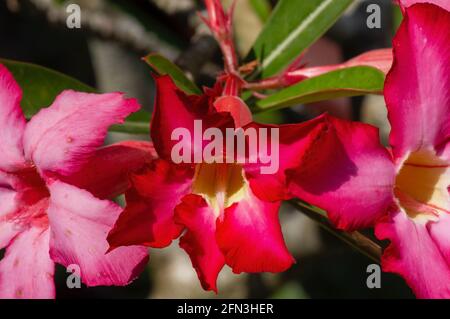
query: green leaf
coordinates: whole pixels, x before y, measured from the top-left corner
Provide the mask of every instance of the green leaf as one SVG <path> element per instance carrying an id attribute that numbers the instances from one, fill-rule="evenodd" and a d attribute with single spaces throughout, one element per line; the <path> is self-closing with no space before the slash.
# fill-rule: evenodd
<path id="1" fill-rule="evenodd" d="M 6 60 L 0 60 L 11 72 L 23 91 L 23 98 L 21 104 L 25 117 L 30 118 L 42 108 L 50 106 L 57 96 L 64 90 L 70 89 L 78 91 L 92 93 L 97 90 L 77 80 L 56 71 L 40 66 L 28 63 Z"/>
<path id="2" fill-rule="evenodd" d="M 269 0 L 250 0 L 250 3 L 256 13 L 262 22 L 266 22 L 269 18 L 271 13 L 272 8 L 270 3 Z"/>
<path id="3" fill-rule="evenodd" d="M 380 71 L 372 67 L 364 66 L 358 66 L 334 71 L 312 78 L 303 81 L 280 91 L 258 102 L 257 107 L 254 112 L 258 112 L 271 110 L 303 103 L 305 104 L 329 99 L 341 97 L 355 96 L 367 94 L 379 94 L 383 89 L 385 75 Z"/>
<path id="4" fill-rule="evenodd" d="M 15 79 L 19 84 L 23 92 L 23 97 L 21 103 L 22 109 L 26 118 L 29 119 L 42 108 L 50 106 L 58 95 L 65 90 L 73 90 L 81 92 L 96 93 L 95 89 L 75 79 L 56 71 L 40 66 L 29 63 L 0 59 L 0 62 L 8 68 L 13 75 Z M 149 124 L 150 114 L 144 111 L 140 111 L 133 114 L 135 120 L 140 119 L 144 119 L 147 121 L 135 122 L 127 120 L 124 124 L 111 127 L 111 131 L 126 132 L 130 133 L 145 134 L 149 134 Z"/>
<path id="5" fill-rule="evenodd" d="M 189 94 L 202 94 L 202 92 L 185 74 L 179 67 L 166 58 L 159 54 L 151 54 L 144 58 L 144 60 L 157 74 L 162 75 L 169 75 L 178 87 L 186 93 Z"/>
<path id="6" fill-rule="evenodd" d="M 392 27 L 393 35 L 395 35 L 403 20 L 403 14 L 399 6 L 393 6 L 392 9 L 393 10 L 392 17 L 393 23 L 392 21 L 393 29 Z"/>
<path id="7" fill-rule="evenodd" d="M 283 70 L 291 63 L 307 48 L 316 40 L 322 36 L 335 22 L 345 10 L 354 0 L 310 0 L 304 1 L 280 0 L 266 25 L 256 41 L 248 60 L 258 59 L 260 66 L 259 73 L 264 77 L 272 76 Z"/>

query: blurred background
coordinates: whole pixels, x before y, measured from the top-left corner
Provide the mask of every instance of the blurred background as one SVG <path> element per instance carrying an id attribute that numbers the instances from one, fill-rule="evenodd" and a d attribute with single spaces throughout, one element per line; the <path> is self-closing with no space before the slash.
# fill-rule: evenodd
<path id="1" fill-rule="evenodd" d="M 198 84 L 210 86 L 221 69 L 221 56 L 217 46 L 195 12 L 204 10 L 202 1 L 184 0 L 0 0 L 0 58 L 30 62 L 58 70 L 102 91 L 120 91 L 137 98 L 147 111 L 152 111 L 154 91 L 150 70 L 140 58 L 151 52 L 158 52 L 180 65 Z M 232 274 L 228 268 L 223 270 L 218 281 L 219 294 L 203 292 L 187 255 L 178 246 L 177 241 L 164 250 L 151 249 L 150 263 L 140 278 L 127 287 L 109 287 L 70 289 L 66 287 L 67 274 L 62 266 L 57 268 L 57 298 L 324 298 L 413 298 L 412 292 L 397 275 L 383 273 L 380 289 L 369 289 L 366 284 L 368 274 L 365 269 L 374 262 L 337 239 L 286 203 L 281 210 L 282 227 L 288 247 L 298 262 L 287 272 L 280 274 Z M 308 66 L 339 63 L 370 49 L 389 47 L 398 22 L 398 11 L 389 0 L 356 1 L 333 27 L 310 48 L 303 59 Z M 326 111 L 343 118 L 363 121 L 378 126 L 381 131 L 382 139 L 386 141 L 389 131 L 383 97 L 378 96 L 367 96 L 349 99 L 341 99 L 294 107 L 260 116 L 257 120 L 275 123 L 292 123 L 308 119 Z M 277 1 L 270 1 L 266 11 L 255 10 L 254 0 L 238 0 L 235 12 L 235 34 L 239 52 L 244 58 L 261 29 L 268 14 Z M 71 29 L 66 26 L 67 5 L 77 3 L 81 8 L 81 29 Z M 380 29 L 369 29 L 366 24 L 368 4 L 380 4 L 382 25 Z M 110 133 L 109 142 L 130 138 L 126 134 Z M 148 135 L 138 137 L 147 140 Z"/>

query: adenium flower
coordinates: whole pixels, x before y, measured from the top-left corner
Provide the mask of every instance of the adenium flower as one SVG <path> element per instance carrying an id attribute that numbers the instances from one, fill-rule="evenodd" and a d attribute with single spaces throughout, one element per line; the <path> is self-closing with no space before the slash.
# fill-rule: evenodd
<path id="1" fill-rule="evenodd" d="M 291 197 L 285 187 L 285 172 L 299 164 L 309 148 L 328 126 L 324 117 L 300 124 L 279 126 L 279 169 L 273 174 L 260 174 L 262 162 L 241 164 L 212 162 L 207 158 L 201 162 L 192 164 L 174 163 L 170 153 L 178 142 L 171 139 L 172 132 L 178 128 L 185 128 L 194 135 L 194 121 L 202 119 L 204 131 L 209 127 L 224 129 L 243 126 L 242 130 L 276 127 L 251 122 L 251 114 L 242 100 L 234 96 L 220 96 L 221 90 L 207 90 L 203 96 L 188 96 L 177 88 L 169 76 L 156 77 L 157 91 L 154 114 L 151 126 L 151 134 L 159 159 L 155 160 L 144 170 L 131 176 L 133 188 L 126 193 L 127 205 L 107 239 L 112 248 L 128 245 L 143 245 L 160 248 L 170 245 L 173 240 L 181 236 L 180 245 L 188 254 L 204 289 L 217 291 L 216 280 L 219 273 L 226 263 L 235 273 L 248 272 L 282 272 L 295 262 L 285 245 L 278 218 L 278 213 L 281 201 Z M 201 153 L 208 144 L 198 145 L 192 141 L 187 147 L 194 158 L 196 153 Z M 257 154 L 249 148 L 245 156 L 256 158 Z"/>
<path id="2" fill-rule="evenodd" d="M 326 210 L 330 219 L 339 228 L 350 231 L 375 225 L 376 237 L 391 240 L 382 257 L 383 270 L 402 275 L 419 298 L 450 298 L 450 73 L 450 12 L 431 4 L 416 4 L 405 9 L 405 17 L 394 39 L 394 64 L 386 79 L 384 91 L 391 126 L 390 143 L 392 149 L 383 148 L 379 142 L 378 132 L 375 128 L 365 124 L 334 120 L 328 135 L 319 141 L 311 156 L 314 160 L 304 164 L 290 181 L 291 191 L 298 196 Z"/>
<path id="3" fill-rule="evenodd" d="M 12 75 L 4 66 L 0 66 L 0 249 L 6 248 L 6 252 L 0 263 L 0 298 L 52 298 L 56 296 L 53 280 L 55 262 L 67 267 L 72 264 L 80 266 L 82 280 L 87 286 L 108 285 L 125 285 L 137 276 L 147 261 L 148 255 L 145 247 L 133 247 L 121 248 L 105 255 L 108 248 L 106 236 L 121 211 L 119 206 L 107 199 L 124 192 L 128 185 L 127 174 L 147 162 L 153 150 L 147 143 L 129 142 L 100 148 L 111 124 L 122 122 L 126 116 L 140 108 L 135 99 L 126 99 L 120 93 L 102 94 L 90 94 L 64 90 L 49 108 L 43 109 L 27 123 L 20 107 L 22 92 Z"/>

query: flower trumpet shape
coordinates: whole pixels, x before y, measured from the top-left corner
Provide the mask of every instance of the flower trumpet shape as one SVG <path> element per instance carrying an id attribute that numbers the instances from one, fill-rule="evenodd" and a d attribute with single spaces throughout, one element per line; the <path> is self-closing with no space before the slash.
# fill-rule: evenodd
<path id="1" fill-rule="evenodd" d="M 394 39 L 394 62 L 386 80 L 384 92 L 391 126 L 390 143 L 392 148 L 388 150 L 380 145 L 377 130 L 369 125 L 333 120 L 334 128 L 330 129 L 330 134 L 319 142 L 315 158 L 297 172 L 297 176 L 290 181 L 290 190 L 298 196 L 326 210 L 336 226 L 349 231 L 374 225 L 377 238 L 391 240 L 382 257 L 383 270 L 397 273 L 404 277 L 417 296 L 421 298 L 450 298 L 450 197 L 449 193 L 450 177 L 450 33 L 443 30 L 450 30 L 450 12 L 431 4 L 417 4 L 405 9 L 405 17 Z M 320 148 L 329 150 L 324 153 Z"/>
<path id="2" fill-rule="evenodd" d="M 157 93 L 154 116 L 151 127 L 151 135 L 160 158 L 154 161 L 143 171 L 132 176 L 133 188 L 126 194 L 127 206 L 107 238 L 112 248 L 127 245 L 144 245 L 160 248 L 168 246 L 175 239 L 181 236 L 180 245 L 189 255 L 204 289 L 217 291 L 216 280 L 219 273 L 226 263 L 235 273 L 248 272 L 280 272 L 290 268 L 294 260 L 285 245 L 278 218 L 278 213 L 281 201 L 291 197 L 285 189 L 286 175 L 290 168 L 297 166 L 310 147 L 323 133 L 328 125 L 325 116 L 302 124 L 278 126 L 261 125 L 251 121 L 251 114 L 242 100 L 233 96 L 219 96 L 221 91 L 208 89 L 203 96 L 188 96 L 176 88 L 170 76 L 156 77 Z M 242 126 L 242 130 L 279 128 L 279 155 L 279 169 L 272 174 L 262 174 L 260 168 L 265 165 L 262 161 L 211 162 L 206 160 L 198 163 L 183 163 L 175 164 L 171 156 L 172 150 L 179 142 L 172 140 L 172 132 L 180 128 L 188 129 L 194 137 L 195 122 L 202 120 L 202 129 L 214 128 L 224 131 L 228 129 Z M 185 150 L 194 156 L 202 152 L 209 144 L 188 141 Z M 260 149 L 248 147 L 245 153 L 246 158 L 256 158 Z M 267 138 L 269 144 L 275 140 Z"/>
<path id="3" fill-rule="evenodd" d="M 121 211 L 120 207 L 107 199 L 124 192 L 129 185 L 127 178 L 128 172 L 143 165 L 151 155 L 153 149 L 145 143 L 131 142 L 100 148 L 111 124 L 122 122 L 127 115 L 139 109 L 138 103 L 131 99 L 125 99 L 120 93 L 104 94 L 91 94 L 63 91 L 49 108 L 43 109 L 27 123 L 20 107 L 22 92 L 9 71 L 0 64 L 0 249 L 6 248 L 6 252 L 0 263 L 0 298 L 52 298 L 56 296 L 53 280 L 55 261 L 65 266 L 74 265 L 79 267 L 82 281 L 88 286 L 107 285 L 125 285 L 136 277 L 148 258 L 146 247 L 125 247 L 105 255 L 108 248 L 106 236 Z"/>

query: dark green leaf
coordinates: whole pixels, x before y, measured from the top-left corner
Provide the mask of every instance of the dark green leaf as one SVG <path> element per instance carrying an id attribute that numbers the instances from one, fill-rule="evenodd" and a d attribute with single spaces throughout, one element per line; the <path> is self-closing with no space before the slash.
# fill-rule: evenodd
<path id="1" fill-rule="evenodd" d="M 273 13 L 256 41 L 251 54 L 248 60 L 257 59 L 260 63 L 260 67 L 259 71 L 263 77 L 271 76 L 286 68 L 292 62 L 307 48 L 330 28 L 345 10 L 354 0 L 309 0 L 305 1 L 287 0 L 280 0 L 275 8 Z"/>
<path id="2" fill-rule="evenodd" d="M 30 118 L 42 108 L 47 107 L 51 104 L 59 93 L 64 90 L 70 89 L 78 91 L 92 93 L 97 90 L 77 80 L 56 71 L 32 64 L 7 60 L 1 60 L 0 62 L 6 66 L 10 70 L 14 77 L 21 87 L 23 91 L 23 98 L 21 104 L 23 110 L 26 117 Z"/>
<path id="3" fill-rule="evenodd" d="M 184 73 L 179 67 L 166 58 L 158 54 L 150 54 L 144 59 L 150 66 L 154 71 L 160 75 L 169 75 L 178 87 L 186 93 L 189 94 L 201 94 L 202 92 Z"/>
<path id="4" fill-rule="evenodd" d="M 271 110 L 303 103 L 310 103 L 335 98 L 361 95 L 368 94 L 378 94 L 382 92 L 385 78 L 382 72 L 372 67 L 364 66 L 358 66 L 334 71 L 306 80 L 280 91 L 257 103 L 257 108 L 253 111 L 258 112 Z"/>
<path id="5" fill-rule="evenodd" d="M 142 10 L 142 5 L 139 1 L 119 0 L 107 0 L 108 4 L 113 10 L 114 15 L 118 14 L 132 17 L 137 22 L 150 34 L 161 42 L 159 45 L 156 41 L 154 45 L 159 46 L 163 46 L 171 50 L 182 50 L 188 43 L 180 34 L 176 32 L 166 24 L 161 21 L 158 17 L 158 13 L 153 10 Z"/>

